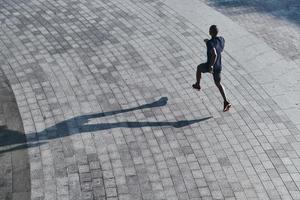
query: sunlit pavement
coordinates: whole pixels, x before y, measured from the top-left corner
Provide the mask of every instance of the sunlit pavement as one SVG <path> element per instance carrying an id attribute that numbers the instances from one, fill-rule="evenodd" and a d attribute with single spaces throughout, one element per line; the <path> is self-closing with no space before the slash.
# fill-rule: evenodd
<path id="1" fill-rule="evenodd" d="M 284 50 L 283 46 L 275 42 L 276 34 L 271 45 L 269 37 L 261 37 L 257 26 L 249 27 L 246 12 L 239 21 L 224 8 L 214 4 L 209 6 L 203 0 L 85 0 L 54 0 L 12 0 L 0 2 L 0 32 L 1 66 L 15 97 L 27 140 L 27 146 L 13 130 L 6 129 L 0 138 L 10 138 L 9 142 L 0 141 L 0 199 L 20 199 L 20 192 L 13 189 L 17 178 L 9 180 L 15 165 L 11 162 L 15 151 L 28 152 L 28 156 L 24 156 L 29 164 L 30 186 L 27 190 L 32 200 L 49 199 L 121 199 L 150 199 L 300 199 L 300 130 L 299 45 L 297 37 L 281 44 L 293 45 L 293 53 Z M 206 60 L 206 47 L 202 40 L 208 37 L 208 29 L 211 24 L 217 24 L 226 41 L 223 62 L 222 82 L 233 106 L 229 112 L 222 113 L 223 102 L 210 74 L 205 74 L 201 83 L 202 88 L 199 93 L 190 86 L 195 82 L 196 65 Z M 295 36 L 299 35 L 299 23 L 291 18 L 281 18 L 261 10 L 259 21 L 271 16 L 272 20 L 265 23 L 274 28 L 269 22 L 277 23 L 280 19 L 295 32 Z M 235 7 L 240 12 L 244 7 Z"/>

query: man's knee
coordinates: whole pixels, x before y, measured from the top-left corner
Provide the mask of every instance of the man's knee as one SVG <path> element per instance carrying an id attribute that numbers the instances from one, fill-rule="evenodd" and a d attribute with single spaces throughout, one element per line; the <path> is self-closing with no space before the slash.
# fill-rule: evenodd
<path id="1" fill-rule="evenodd" d="M 201 67 L 202 68 L 200 63 L 197 67 L 197 71 L 201 71 Z"/>
<path id="2" fill-rule="evenodd" d="M 214 81 L 216 86 L 218 87 L 222 87 L 221 80 L 220 78 L 214 77 Z"/>
<path id="3" fill-rule="evenodd" d="M 198 65 L 197 68 L 197 69 L 199 72 L 203 72 L 203 71 L 205 67 L 205 63 L 202 63 Z"/>
<path id="4" fill-rule="evenodd" d="M 214 72 L 213 75 L 214 81 L 217 87 L 218 85 L 218 87 L 221 86 L 221 74 L 217 72 Z"/>

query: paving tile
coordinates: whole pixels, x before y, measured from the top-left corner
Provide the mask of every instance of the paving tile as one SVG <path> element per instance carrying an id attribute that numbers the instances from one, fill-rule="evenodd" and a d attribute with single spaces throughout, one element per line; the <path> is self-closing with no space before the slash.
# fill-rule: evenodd
<path id="1" fill-rule="evenodd" d="M 31 191 L 31 199 L 235 199 L 299 199 L 299 182 L 298 173 L 300 168 L 298 140 L 300 136 L 297 112 L 299 71 L 295 63 L 299 56 L 299 48 L 296 37 L 299 33 L 299 27 L 296 1 L 291 0 L 290 11 L 282 9 L 286 4 L 268 2 L 236 0 L 232 1 L 193 0 L 186 2 L 171 0 L 136 1 L 132 0 L 94 1 L 62 1 L 54 2 L 47 0 L 43 2 L 29 1 L 21 4 L 4 2 L 0 13 L 0 22 L 4 24 L 0 31 L 1 69 L 11 85 L 18 106 L 29 148 L 27 162 L 31 188 L 27 188 L 26 192 Z M 226 39 L 226 48 L 223 54 L 224 67 L 222 80 L 233 106 L 230 112 L 223 114 L 221 98 L 209 74 L 204 74 L 200 93 L 191 89 L 197 64 L 205 61 L 206 51 L 203 39 L 208 37 L 207 30 L 210 24 L 215 23 L 216 18 L 221 26 L 220 32 Z M 20 191 L 9 191 L 9 188 L 21 188 L 13 172 L 23 172 L 17 160 L 13 164 L 7 152 L 18 152 L 18 142 L 5 146 L 0 142 L 1 177 L 8 177 L 0 181 L 1 198 L 19 197 Z M 282 17 L 282 13 L 291 14 L 279 19 L 270 16 Z M 0 124 L 4 121 L 0 109 Z"/>

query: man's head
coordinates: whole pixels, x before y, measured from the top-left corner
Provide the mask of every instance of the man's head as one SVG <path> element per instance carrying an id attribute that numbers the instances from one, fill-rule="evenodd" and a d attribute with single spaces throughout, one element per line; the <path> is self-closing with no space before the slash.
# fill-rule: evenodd
<path id="1" fill-rule="evenodd" d="M 216 25 L 211 25 L 209 29 L 209 33 L 212 37 L 216 37 L 218 33 L 218 29 Z"/>

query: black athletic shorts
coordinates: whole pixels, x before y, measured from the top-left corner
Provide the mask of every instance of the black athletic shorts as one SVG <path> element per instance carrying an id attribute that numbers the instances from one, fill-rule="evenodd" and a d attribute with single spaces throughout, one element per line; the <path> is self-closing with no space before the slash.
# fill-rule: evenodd
<path id="1" fill-rule="evenodd" d="M 220 83 L 221 79 L 221 70 L 215 70 L 214 68 L 213 72 L 213 76 L 215 83 Z M 200 64 L 196 67 L 203 73 L 208 73 L 209 71 L 209 64 L 207 63 L 203 63 L 201 64 Z"/>

